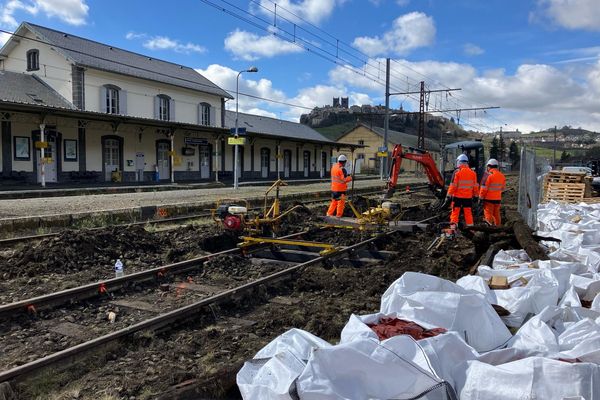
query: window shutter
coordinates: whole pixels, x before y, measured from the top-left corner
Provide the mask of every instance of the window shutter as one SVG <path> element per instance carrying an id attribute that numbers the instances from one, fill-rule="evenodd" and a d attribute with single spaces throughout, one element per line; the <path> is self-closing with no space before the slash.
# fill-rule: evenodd
<path id="1" fill-rule="evenodd" d="M 155 96 L 154 99 L 154 118 L 156 119 L 160 119 L 160 113 L 159 109 L 160 99 L 158 96 Z"/>
<path id="2" fill-rule="evenodd" d="M 175 100 L 173 99 L 169 99 L 169 121 L 174 121 L 176 120 L 175 107 Z"/>
<path id="3" fill-rule="evenodd" d="M 210 115 L 209 126 L 216 126 L 216 107 L 210 106 Z"/>
<path id="4" fill-rule="evenodd" d="M 99 108 L 99 112 L 103 113 L 107 113 L 108 112 L 107 107 L 107 89 L 105 86 L 101 86 L 100 89 L 100 97 Z"/>
<path id="5" fill-rule="evenodd" d="M 203 106 L 201 102 L 197 107 L 197 123 L 198 125 L 202 125 L 202 114 Z"/>
<path id="6" fill-rule="evenodd" d="M 127 115 L 127 91 L 125 90 L 120 90 L 119 93 L 119 113 L 122 115 Z"/>

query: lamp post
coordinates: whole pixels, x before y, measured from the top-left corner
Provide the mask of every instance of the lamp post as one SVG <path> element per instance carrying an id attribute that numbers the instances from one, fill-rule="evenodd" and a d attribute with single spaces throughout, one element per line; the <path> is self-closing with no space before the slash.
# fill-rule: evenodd
<path id="1" fill-rule="evenodd" d="M 252 67 L 248 69 L 240 71 L 237 76 L 236 81 L 236 105 L 235 128 L 235 137 L 238 138 L 238 113 L 239 115 L 238 109 L 239 87 L 239 79 L 240 75 L 244 72 L 258 72 L 258 67 Z M 233 168 L 234 170 L 234 189 L 239 189 L 238 180 L 238 146 L 239 145 L 235 144 L 234 151 L 234 164 Z"/>

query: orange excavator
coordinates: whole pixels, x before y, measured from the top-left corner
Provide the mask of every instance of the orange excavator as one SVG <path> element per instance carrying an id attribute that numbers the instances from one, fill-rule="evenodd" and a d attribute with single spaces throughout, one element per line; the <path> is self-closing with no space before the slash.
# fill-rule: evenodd
<path id="1" fill-rule="evenodd" d="M 386 191 L 384 195 L 384 199 L 390 199 L 394 194 L 403 158 L 404 159 L 412 160 L 422 165 L 428 178 L 430 188 L 436 197 L 441 200 L 445 198 L 446 192 L 444 178 L 437 168 L 434 160 L 430 153 L 425 150 L 411 147 L 407 147 L 403 148 L 402 145 L 395 145 L 391 157 L 390 178 L 386 185 Z"/>

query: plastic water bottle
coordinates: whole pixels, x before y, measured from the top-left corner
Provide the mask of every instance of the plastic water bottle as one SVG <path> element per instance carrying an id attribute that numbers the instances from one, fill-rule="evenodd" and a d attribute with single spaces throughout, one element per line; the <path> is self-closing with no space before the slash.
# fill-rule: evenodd
<path id="1" fill-rule="evenodd" d="M 117 259 L 117 260 L 114 267 L 115 273 L 115 277 L 120 277 L 124 276 L 124 270 L 122 261 L 119 259 Z"/>

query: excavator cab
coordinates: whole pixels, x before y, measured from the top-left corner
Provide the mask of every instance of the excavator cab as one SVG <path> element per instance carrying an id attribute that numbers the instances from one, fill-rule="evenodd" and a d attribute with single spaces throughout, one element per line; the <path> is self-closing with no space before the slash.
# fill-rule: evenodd
<path id="1" fill-rule="evenodd" d="M 469 165 L 477 174 L 478 181 L 480 181 L 485 171 L 485 156 L 483 144 L 481 141 L 462 141 L 460 142 L 452 143 L 445 146 L 444 147 L 442 154 L 440 171 L 443 173 L 446 186 L 449 184 L 453 172 L 456 167 L 455 160 L 461 154 L 466 154 L 469 158 Z"/>

